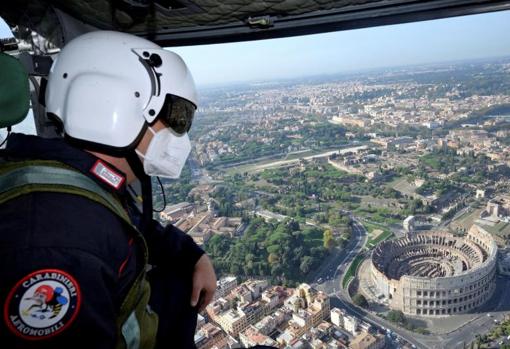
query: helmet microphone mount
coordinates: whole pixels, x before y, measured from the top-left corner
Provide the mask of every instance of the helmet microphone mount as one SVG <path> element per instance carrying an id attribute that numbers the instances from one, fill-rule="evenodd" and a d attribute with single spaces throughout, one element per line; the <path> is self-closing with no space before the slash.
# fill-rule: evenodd
<path id="1" fill-rule="evenodd" d="M 154 53 L 152 54 L 151 54 L 147 60 L 146 60 L 149 65 L 156 68 L 159 68 L 162 64 L 163 63 L 161 58 L 158 54 Z"/>

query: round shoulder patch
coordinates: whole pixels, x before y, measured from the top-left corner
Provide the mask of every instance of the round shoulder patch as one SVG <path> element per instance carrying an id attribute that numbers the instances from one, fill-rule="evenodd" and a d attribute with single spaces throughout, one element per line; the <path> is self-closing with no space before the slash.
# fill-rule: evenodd
<path id="1" fill-rule="evenodd" d="M 72 276 L 62 270 L 54 269 L 44 269 L 32 273 L 20 280 L 9 293 L 4 306 L 4 320 L 9 330 L 17 336 L 27 340 L 36 340 L 47 339 L 60 333 L 70 326 L 78 314 L 81 304 L 81 292 L 78 284 Z"/>

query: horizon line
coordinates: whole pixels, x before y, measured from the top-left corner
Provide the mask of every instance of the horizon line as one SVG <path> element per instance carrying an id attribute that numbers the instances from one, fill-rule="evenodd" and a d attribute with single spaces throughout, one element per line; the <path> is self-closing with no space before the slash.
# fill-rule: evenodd
<path id="1" fill-rule="evenodd" d="M 446 64 L 458 64 L 472 62 L 477 62 L 502 59 L 510 59 L 510 55 L 505 55 L 503 56 L 491 56 L 480 58 L 469 58 L 458 60 L 454 60 L 434 61 L 402 65 L 386 66 L 366 68 L 359 70 L 341 71 L 329 73 L 323 73 L 280 78 L 260 80 L 253 79 L 223 82 L 216 82 L 197 85 L 197 89 L 206 89 L 226 87 L 238 85 L 263 84 L 280 83 L 303 79 L 322 78 L 339 76 L 358 75 L 369 73 L 373 73 L 384 70 L 391 70 L 414 67 L 425 66 L 429 65 L 434 66 Z"/>

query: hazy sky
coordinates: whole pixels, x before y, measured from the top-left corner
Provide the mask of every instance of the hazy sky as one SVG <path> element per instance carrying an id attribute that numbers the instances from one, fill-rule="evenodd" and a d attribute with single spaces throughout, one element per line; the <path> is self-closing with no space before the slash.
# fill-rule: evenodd
<path id="1" fill-rule="evenodd" d="M 510 56 L 510 11 L 388 26 L 298 37 L 226 44 L 175 48 L 170 48 L 181 54 L 189 66 L 198 85 L 236 81 L 263 80 L 368 69 L 372 68 L 501 56 Z"/>
<path id="2" fill-rule="evenodd" d="M 3 19 L 0 16 L 0 38 L 4 38 L 11 37 L 13 36 L 9 28 Z"/>
<path id="3" fill-rule="evenodd" d="M 510 11 L 494 13 L 372 28 L 289 38 L 226 44 L 171 48 L 183 56 L 188 64 L 198 85 L 204 85 L 239 81 L 268 80 L 369 69 L 373 68 L 491 57 L 510 56 Z M 0 35 L 6 32 L 0 19 Z"/>

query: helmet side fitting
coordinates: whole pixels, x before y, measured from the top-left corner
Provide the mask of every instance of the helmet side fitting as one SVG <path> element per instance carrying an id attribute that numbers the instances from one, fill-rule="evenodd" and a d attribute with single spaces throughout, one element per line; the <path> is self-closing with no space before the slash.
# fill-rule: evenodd
<path id="1" fill-rule="evenodd" d="M 179 96 L 197 105 L 197 94 L 192 76 L 183 60 L 177 54 L 163 49 L 150 41 L 128 34 L 109 31 L 97 31 L 82 35 L 68 43 L 62 50 L 53 64 L 49 76 L 46 97 L 47 113 L 52 115 L 62 122 L 66 138 L 87 149 L 100 151 L 116 155 L 123 155 L 137 146 L 148 125 L 154 123 L 163 107 L 167 94 Z"/>

